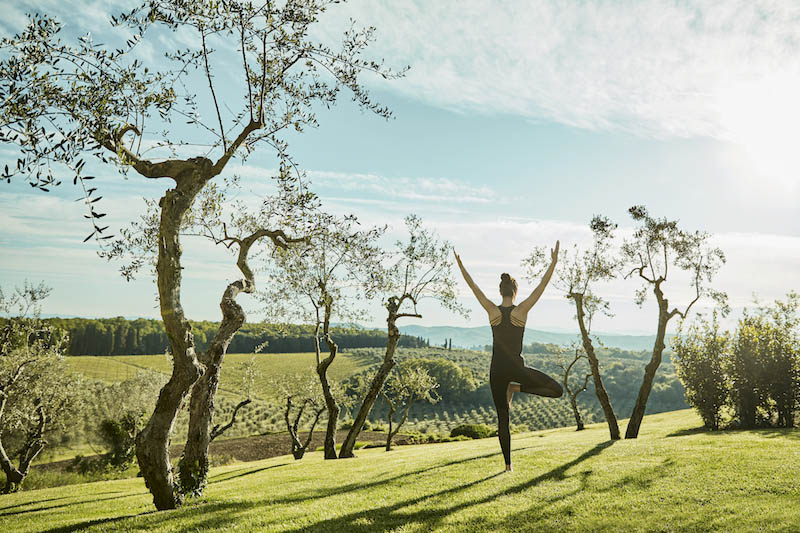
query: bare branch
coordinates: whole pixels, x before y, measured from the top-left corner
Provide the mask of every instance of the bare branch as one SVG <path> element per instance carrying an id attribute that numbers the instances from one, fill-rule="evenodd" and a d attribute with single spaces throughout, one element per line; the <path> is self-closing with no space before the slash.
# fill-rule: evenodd
<path id="1" fill-rule="evenodd" d="M 252 400 L 248 398 L 240 402 L 235 407 L 230 420 L 227 424 L 221 427 L 219 425 L 215 425 L 211 432 L 210 438 L 209 442 L 213 440 L 221 435 L 235 424 L 237 414 L 240 409 L 251 403 Z"/>
<path id="2" fill-rule="evenodd" d="M 206 35 L 204 30 L 201 26 L 199 29 L 201 35 L 202 49 L 203 54 L 205 71 L 215 109 L 219 124 L 220 130 L 219 134 L 223 144 L 223 151 L 227 153 L 227 144 L 222 120 L 212 80 L 208 58 L 209 53 L 206 44 Z"/>

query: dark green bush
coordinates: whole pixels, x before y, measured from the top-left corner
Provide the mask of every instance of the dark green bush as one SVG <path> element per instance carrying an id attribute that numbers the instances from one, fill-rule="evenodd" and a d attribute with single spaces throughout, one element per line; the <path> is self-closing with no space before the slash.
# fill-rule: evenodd
<path id="1" fill-rule="evenodd" d="M 484 424 L 464 424 L 456 427 L 451 431 L 450 436 L 453 437 L 464 436 L 475 439 L 487 438 L 496 435 L 496 431 Z"/>
<path id="2" fill-rule="evenodd" d="M 116 420 L 106 419 L 100 424 L 99 431 L 100 436 L 109 449 L 107 457 L 108 464 L 113 467 L 122 468 L 126 468 L 133 462 L 135 454 L 135 438 L 137 427 L 137 417 L 133 416 L 125 416 L 120 420 Z"/>

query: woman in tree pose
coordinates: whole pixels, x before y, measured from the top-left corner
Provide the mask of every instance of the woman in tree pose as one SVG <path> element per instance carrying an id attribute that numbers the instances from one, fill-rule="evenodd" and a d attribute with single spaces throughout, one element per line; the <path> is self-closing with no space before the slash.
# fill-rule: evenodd
<path id="1" fill-rule="evenodd" d="M 505 471 L 512 471 L 510 451 L 509 408 L 514 392 L 523 392 L 547 397 L 558 398 L 563 394 L 562 388 L 557 381 L 538 370 L 525 366 L 525 362 L 521 355 L 527 314 L 543 293 L 553 273 L 558 257 L 559 241 L 551 251 L 551 263 L 540 283 L 525 300 L 515 307 L 514 302 L 517 291 L 517 282 L 507 273 L 501 274 L 500 291 L 502 302 L 499 307 L 489 300 L 471 278 L 456 252 L 455 256 L 463 277 L 488 315 L 493 335 L 493 351 L 490 369 L 490 387 L 498 418 L 498 435 L 505 462 Z"/>

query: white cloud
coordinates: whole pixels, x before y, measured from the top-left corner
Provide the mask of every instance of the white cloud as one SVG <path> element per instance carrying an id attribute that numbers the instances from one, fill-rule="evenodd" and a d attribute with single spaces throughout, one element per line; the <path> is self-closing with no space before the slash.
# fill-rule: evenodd
<path id="1" fill-rule="evenodd" d="M 378 27 L 377 40 L 370 52 L 395 66 L 412 65 L 405 80 L 387 82 L 381 86 L 440 106 L 472 112 L 508 113 L 590 129 L 618 129 L 649 136 L 710 136 L 735 139 L 742 133 L 728 118 L 731 94 L 737 105 L 758 105 L 770 101 L 769 85 L 743 96 L 739 88 L 778 71 L 800 88 L 800 3 L 769 0 L 720 2 L 651 0 L 611 2 L 502 1 L 489 4 L 481 0 L 381 2 L 355 0 L 344 7 L 329 10 L 328 38 L 334 39 L 348 17 Z"/>
<path id="2" fill-rule="evenodd" d="M 385 196 L 396 200 L 405 201 L 476 203 L 483 204 L 491 202 L 496 203 L 498 199 L 493 190 L 487 187 L 475 187 L 446 178 L 404 177 L 388 177 L 375 174 L 332 172 L 315 170 L 307 172 L 314 188 L 333 189 L 340 191 L 357 191 L 361 194 L 368 193 L 372 195 Z"/>

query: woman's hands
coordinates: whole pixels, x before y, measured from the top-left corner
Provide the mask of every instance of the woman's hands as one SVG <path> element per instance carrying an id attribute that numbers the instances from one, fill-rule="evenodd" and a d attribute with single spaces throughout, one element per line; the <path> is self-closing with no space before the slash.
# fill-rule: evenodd
<path id="1" fill-rule="evenodd" d="M 553 264 L 557 263 L 560 245 L 560 241 L 558 239 L 556 243 L 554 249 L 551 249 L 551 260 L 552 264 Z"/>
<path id="2" fill-rule="evenodd" d="M 453 247 L 453 252 L 457 262 L 459 268 L 463 269 L 463 265 L 460 257 L 458 253 L 456 252 L 454 248 Z"/>

